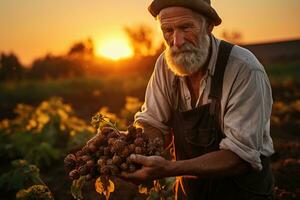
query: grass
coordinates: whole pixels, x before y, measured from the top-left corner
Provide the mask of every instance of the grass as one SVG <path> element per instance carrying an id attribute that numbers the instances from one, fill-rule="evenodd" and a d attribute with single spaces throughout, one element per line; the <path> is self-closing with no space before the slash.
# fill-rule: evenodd
<path id="1" fill-rule="evenodd" d="M 268 66 L 266 66 L 266 70 L 268 75 L 269 75 L 271 81 L 278 82 L 283 82 L 289 80 L 293 80 L 297 82 L 300 82 L 300 61 L 294 61 L 296 62 L 286 63 L 276 64 Z"/>
<path id="2" fill-rule="evenodd" d="M 54 80 L 23 80 L 0 83 L 0 119 L 6 117 L 13 117 L 13 108 L 19 103 L 23 103 L 32 105 L 36 105 L 42 101 L 54 96 L 62 97 L 66 103 L 70 103 L 81 116 L 83 117 L 92 115 L 98 109 L 103 106 L 108 106 L 112 111 L 117 112 L 123 107 L 126 96 L 133 96 L 143 100 L 145 91 L 149 76 L 143 77 L 138 75 L 124 76 L 114 76 L 95 77 L 82 77 Z"/>
<path id="3" fill-rule="evenodd" d="M 128 75 L 107 75 L 99 77 L 81 77 L 53 80 L 22 80 L 16 81 L 0 82 L 0 119 L 7 117 L 13 117 L 12 111 L 16 104 L 21 103 L 36 105 L 42 101 L 48 99 L 53 96 L 58 96 L 63 98 L 65 102 L 71 104 L 79 115 L 84 118 L 91 115 L 103 106 L 108 106 L 112 112 L 116 112 L 117 113 L 124 104 L 126 96 L 132 96 L 137 97 L 143 102 L 146 86 L 151 74 L 139 73 Z M 266 66 L 266 70 L 272 82 L 278 83 L 293 80 L 300 83 L 300 61 L 296 62 L 286 63 Z"/>

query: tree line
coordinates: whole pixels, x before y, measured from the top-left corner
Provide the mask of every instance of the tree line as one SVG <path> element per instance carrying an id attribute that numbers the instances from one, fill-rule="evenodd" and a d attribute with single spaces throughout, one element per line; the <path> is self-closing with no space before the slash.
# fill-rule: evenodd
<path id="1" fill-rule="evenodd" d="M 154 47 L 152 34 L 152 30 L 148 26 L 140 25 L 141 26 L 129 27 L 123 27 L 129 39 L 130 43 L 135 55 L 131 58 L 123 59 L 116 62 L 103 58 L 95 56 L 94 44 L 91 38 L 74 43 L 69 49 L 65 55 L 53 55 L 50 53 L 33 61 L 29 67 L 25 67 L 19 60 L 19 59 L 15 53 L 0 53 L 0 81 L 28 79 L 55 79 L 94 75 L 103 75 L 109 73 L 135 73 L 143 71 L 151 72 L 154 66 L 155 61 L 158 55 L 162 52 L 163 48 L 162 45 L 157 48 Z"/>

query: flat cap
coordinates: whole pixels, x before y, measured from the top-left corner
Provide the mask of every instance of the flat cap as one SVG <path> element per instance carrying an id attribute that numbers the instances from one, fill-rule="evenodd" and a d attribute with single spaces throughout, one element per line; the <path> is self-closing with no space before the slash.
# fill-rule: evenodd
<path id="1" fill-rule="evenodd" d="M 179 6 L 180 7 L 184 7 L 190 9 L 203 15 L 209 18 L 213 22 L 215 26 L 219 25 L 222 21 L 221 19 L 215 10 L 211 5 L 211 4 L 210 0 L 153 0 L 148 9 L 152 16 L 156 17 L 162 9 L 169 7 Z"/>

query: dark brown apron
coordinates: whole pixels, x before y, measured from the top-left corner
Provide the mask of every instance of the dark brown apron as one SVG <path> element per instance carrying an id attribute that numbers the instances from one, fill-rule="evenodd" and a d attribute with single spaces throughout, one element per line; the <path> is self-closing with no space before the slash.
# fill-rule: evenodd
<path id="1" fill-rule="evenodd" d="M 200 156 L 206 153 L 219 150 L 219 144 L 224 135 L 220 127 L 220 109 L 222 92 L 223 78 L 224 73 L 231 50 L 233 45 L 227 42 L 221 41 L 219 49 L 215 71 L 212 81 L 209 97 L 211 99 L 211 103 L 203 105 L 187 111 L 182 112 L 180 108 L 180 90 L 178 77 L 175 78 L 174 87 L 174 97 L 176 101 L 174 106 L 171 124 L 174 136 L 173 143 L 175 150 L 176 160 L 185 160 Z M 259 172 L 252 170 L 243 175 L 236 177 L 208 179 L 194 179 L 183 177 L 178 177 L 175 185 L 176 199 L 201 200 L 246 200 L 273 199 L 272 195 L 273 179 L 269 163 L 269 159 L 261 155 L 263 170 Z"/>

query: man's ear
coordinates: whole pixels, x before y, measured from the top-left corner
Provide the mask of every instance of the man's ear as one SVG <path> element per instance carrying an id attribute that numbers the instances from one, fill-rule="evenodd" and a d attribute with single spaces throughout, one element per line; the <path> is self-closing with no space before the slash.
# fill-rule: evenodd
<path id="1" fill-rule="evenodd" d="M 211 34 L 213 30 L 214 26 L 213 23 L 209 22 L 208 24 L 207 22 L 207 34 Z"/>

